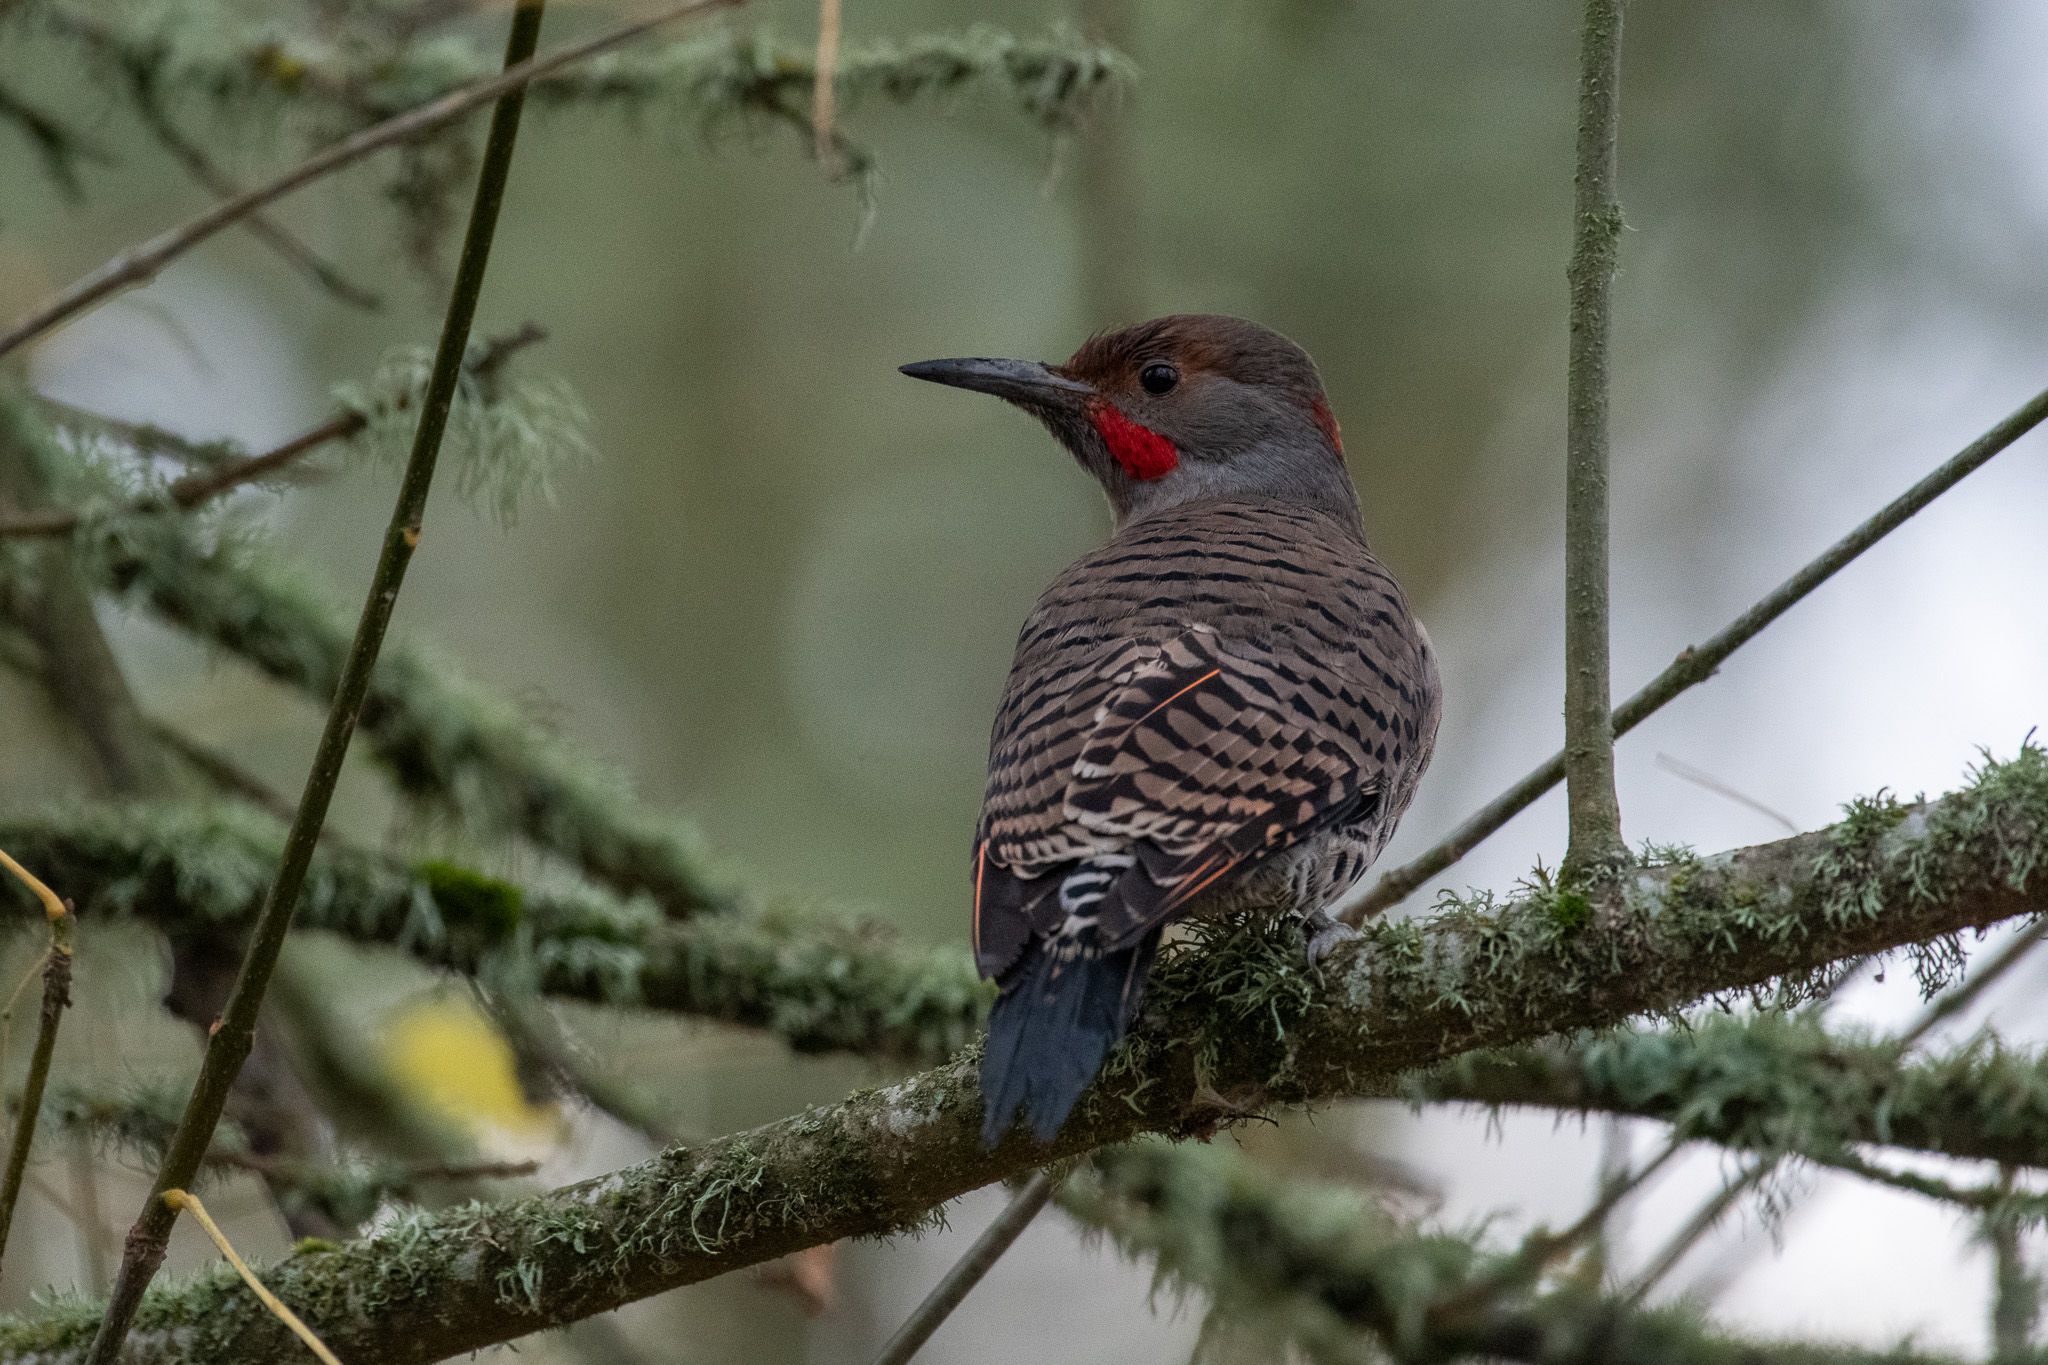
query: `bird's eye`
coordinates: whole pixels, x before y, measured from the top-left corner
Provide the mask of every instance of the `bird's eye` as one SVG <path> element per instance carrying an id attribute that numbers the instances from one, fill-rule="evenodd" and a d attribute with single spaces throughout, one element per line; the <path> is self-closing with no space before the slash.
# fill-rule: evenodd
<path id="1" fill-rule="evenodd" d="M 1139 376 L 1141 385 L 1145 391 L 1153 395 L 1163 395 L 1172 390 L 1179 382 L 1180 374 L 1175 366 L 1166 362 L 1153 362 L 1145 366 Z"/>

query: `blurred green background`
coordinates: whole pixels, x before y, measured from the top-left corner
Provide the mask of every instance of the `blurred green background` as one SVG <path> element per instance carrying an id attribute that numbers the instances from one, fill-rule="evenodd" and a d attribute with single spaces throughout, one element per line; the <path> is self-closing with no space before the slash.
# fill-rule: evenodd
<path id="1" fill-rule="evenodd" d="M 753 886 L 860 907 L 931 939 L 957 939 L 988 724 L 1018 622 L 1045 581 L 1107 529 L 1100 495 L 1034 425 L 1000 405 L 901 380 L 897 363 L 956 353 L 1061 358 L 1092 330 L 1171 310 L 1240 312 L 1286 331 L 1320 361 L 1363 493 L 1369 532 L 1433 629 L 1451 698 L 1437 766 L 1390 859 L 1413 853 L 1557 743 L 1563 332 L 1576 7 L 1559 0 L 1090 0 L 1090 6 L 849 0 L 848 43 L 984 24 L 1035 34 L 1060 21 L 1116 34 L 1143 74 L 1129 96 L 1079 138 L 1052 138 L 991 96 L 848 113 L 881 168 L 872 225 L 786 128 L 537 109 L 523 135 L 478 330 L 541 322 L 551 339 L 520 363 L 567 378 L 590 410 L 599 457 L 504 529 L 439 491 L 398 620 L 701 827 Z M 1617 362 L 1617 695 L 1715 627 L 2048 376 L 2048 173 L 2036 149 L 2048 125 L 2047 22 L 2028 0 L 1946 7 L 1869 0 L 1637 0 L 1628 14 L 1622 159 L 1626 215 Z M 1979 742 L 2007 750 L 2036 719 L 2048 674 L 2040 450 L 2024 447 L 1971 483 L 1629 744 L 1622 791 L 1631 835 L 1717 847 L 1773 837 L 1772 823 L 1653 765 L 1669 752 L 1811 826 L 1857 791 L 1951 785 Z M 390 300 L 377 316 L 341 308 L 246 237 L 230 234 L 40 345 L 28 370 L 45 392 L 112 414 L 266 445 L 326 414 L 330 389 L 437 329 L 443 282 L 406 261 L 376 161 L 289 200 L 278 217 Z M 0 127 L 0 314 L 9 315 L 204 202 L 66 47 L 0 26 L 0 80 L 83 126 L 107 157 L 66 204 L 15 131 Z M 527 1360 L 860 1361 L 964 1242 L 960 1233 L 846 1256 L 838 1310 L 810 1321 L 786 1297 L 721 1281 L 627 1311 L 623 1339 L 583 1329 L 527 1346 Z M 924 1357 L 939 1361 L 1185 1359 L 1200 1314 L 1146 1301 L 1147 1274 L 1047 1221 Z M 1488 1141 L 1480 1119 L 1336 1112 L 1300 1142 L 1406 1151 L 1449 1190 L 1447 1210 L 1569 1214 L 1598 1140 L 1529 1120 Z M 765 1120 L 874 1074 L 675 1022 L 577 1017 L 593 1044 L 666 1092 L 700 1132 Z M 138 619 L 107 617 L 147 705 L 296 791 L 319 719 L 304 702 Z M 1824 1248 L 1862 1219 L 1928 1219 L 1923 1259 L 1877 1273 L 1842 1250 L 1843 1297 L 1737 1291 L 1732 1303 L 1766 1325 L 1977 1343 L 1980 1313 L 1926 1287 L 1976 1254 L 1945 1219 L 1863 1192 L 1849 1213 L 1801 1229 Z M 190 1040 L 153 1022 L 154 949 L 133 934 L 87 951 L 68 1057 L 143 1073 L 190 1057 Z M 353 609 L 390 501 L 389 479 L 361 471 L 249 507 Z M 40 800 L 75 783 L 76 759 L 37 695 L 0 676 L 0 801 Z M 368 1037 L 431 983 L 385 961 L 314 944 L 297 956 Z M 503 1131 L 561 1179 L 634 1158 L 631 1139 L 586 1117 L 565 1141 Z M 1562 814 L 1546 804 L 1455 876 L 1499 885 L 1561 847 Z M 338 819 L 361 835 L 431 848 L 461 833 L 402 825 L 366 771 L 346 785 Z M 225 163 L 247 179 L 295 154 L 290 133 L 199 119 Z M 74 1277 L 69 1223 L 33 1207 L 40 1281 Z M 779 0 L 726 20 L 809 41 L 812 6 Z M 579 4 L 549 13 L 551 40 L 613 21 L 631 6 Z M 238 1209 L 253 1252 L 284 1245 L 252 1198 Z M 101 1194 L 111 1224 L 124 1223 L 140 1186 L 121 1176 Z M 497 14 L 454 25 L 495 46 Z M 954 1221 L 968 1232 L 994 1208 L 983 1196 Z M 30 1286 L 10 1255 L 9 1305 Z"/>

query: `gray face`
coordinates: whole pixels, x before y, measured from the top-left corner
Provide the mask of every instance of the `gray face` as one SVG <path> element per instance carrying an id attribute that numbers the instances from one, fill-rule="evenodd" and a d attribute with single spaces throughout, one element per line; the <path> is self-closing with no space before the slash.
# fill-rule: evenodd
<path id="1" fill-rule="evenodd" d="M 1312 362 L 1299 347 L 1265 328 L 1235 318 L 1182 314 L 1093 338 L 1064 365 L 985 359 L 933 361 L 902 367 L 907 375 L 1003 397 L 1039 417 L 1103 486 L 1120 523 L 1195 499 L 1215 497 L 1269 497 L 1315 505 L 1356 518 L 1356 495 L 1343 466 L 1337 433 Z"/>

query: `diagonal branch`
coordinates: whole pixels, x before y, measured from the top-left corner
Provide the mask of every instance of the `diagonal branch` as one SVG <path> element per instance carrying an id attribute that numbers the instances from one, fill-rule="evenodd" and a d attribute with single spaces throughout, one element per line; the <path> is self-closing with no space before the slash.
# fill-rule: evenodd
<path id="1" fill-rule="evenodd" d="M 347 661 L 343 668 L 275 878 L 250 935 L 248 948 L 217 1025 L 208 1040 L 197 1080 L 140 1215 L 131 1227 L 108 1306 L 87 1358 L 95 1365 L 111 1365 L 118 1358 L 144 1291 L 162 1264 L 180 1205 L 171 1196 L 189 1186 L 200 1169 L 238 1074 L 252 1049 L 262 1001 L 281 953 L 410 560 L 419 542 L 441 441 L 460 376 L 506 185 L 523 105 L 523 84 L 505 89 L 494 108 L 463 248 L 411 451 Z M 518 69 L 535 51 L 545 0 L 519 0 L 511 21 L 504 62 L 508 71 Z"/>
<path id="2" fill-rule="evenodd" d="M 171 261 L 218 233 L 288 194 L 383 148 L 414 140 L 549 73 L 630 42 L 664 24 L 735 5 L 742 0 L 690 0 L 509 68 L 495 77 L 471 84 L 341 140 L 276 178 L 221 203 L 194 218 L 116 256 L 28 314 L 0 336 L 0 357 L 118 292 L 151 279 Z"/>
<path id="3" fill-rule="evenodd" d="M 160 494 L 152 494 L 129 503 L 126 512 L 143 513 L 167 506 L 180 510 L 191 510 L 234 489 L 270 477 L 310 453 L 335 442 L 348 440 L 364 431 L 373 419 L 370 413 L 352 408 L 340 412 L 262 454 L 224 460 L 205 468 L 196 469 L 171 482 Z M 469 377 L 486 381 L 511 354 L 545 338 L 545 331 L 531 322 L 515 331 L 486 341 L 464 365 Z M 54 511 L 0 518 L 0 538 L 33 538 L 65 535 L 77 529 L 85 519 L 75 511 Z M 399 412 L 409 407 L 412 398 L 401 394 L 394 406 Z"/>
<path id="4" fill-rule="evenodd" d="M 2048 755 L 2031 747 L 2013 762 L 1987 765 L 1964 791 L 1918 806 L 1862 805 L 1834 828 L 1682 865 L 1637 871 L 1611 913 L 1594 920 L 1562 913 L 1556 893 L 1538 887 L 1501 906 L 1454 906 L 1425 923 L 1374 924 L 1311 979 L 1299 971 L 1299 938 L 1285 926 L 1237 923 L 1200 948 L 1179 947 L 1157 970 L 1153 1009 L 1056 1141 L 1040 1147 L 1018 1133 L 993 1150 L 982 1148 L 973 1052 L 907 1081 L 704 1145 L 673 1149 L 638 1165 L 531 1199 L 412 1215 L 372 1239 L 287 1258 L 264 1277 L 344 1357 L 411 1365 L 501 1342 L 838 1237 L 886 1235 L 926 1224 L 945 1201 L 987 1183 L 1147 1132 L 1183 1134 L 1216 1126 L 1215 1093 L 1272 1105 L 1302 1103 L 1385 1089 L 1389 1077 L 1476 1049 L 1525 1042 L 1563 1028 L 1603 1026 L 1870 954 L 2048 909 Z M 234 1365 L 283 1353 L 281 1329 L 247 1297 L 209 1281 L 152 1298 L 138 1318 L 134 1360 Z M 62 1314 L 0 1331 L 0 1359 L 71 1365 L 90 1324 Z"/>
<path id="5" fill-rule="evenodd" d="M 230 201 L 246 191 L 218 166 L 200 145 L 188 138 L 164 106 L 157 89 L 155 72 L 149 65 L 113 52 L 127 76 L 131 107 L 160 146 L 185 168 L 192 179 L 216 198 Z M 269 216 L 253 211 L 244 219 L 244 228 L 286 262 L 336 298 L 362 310 L 378 312 L 383 306 L 379 295 L 352 281 L 339 269 Z M 98 46 L 112 48 L 107 29 L 68 15 L 65 22 Z"/>
<path id="6" fill-rule="evenodd" d="M 1615 736 L 1625 734 L 1678 696 L 1708 679 L 1740 648 L 1869 549 L 1976 470 L 2048 419 L 2048 390 L 2042 390 L 1859 525 L 1700 645 L 1686 647 L 1668 667 L 1613 711 Z M 1354 923 L 1400 902 L 1430 879 L 1449 868 L 1565 778 L 1565 753 L 1559 751 L 1422 855 L 1385 874 L 1345 918 Z"/>

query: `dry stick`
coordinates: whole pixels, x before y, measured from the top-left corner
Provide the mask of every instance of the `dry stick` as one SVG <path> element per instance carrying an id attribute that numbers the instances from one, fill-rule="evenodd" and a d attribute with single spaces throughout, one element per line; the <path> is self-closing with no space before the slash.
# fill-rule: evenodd
<path id="1" fill-rule="evenodd" d="M 189 1211 L 258 1300 L 291 1331 L 298 1336 L 324 1365 L 341 1365 L 340 1361 L 303 1320 L 265 1286 L 234 1248 L 197 1196 L 182 1189 L 164 1191 L 163 1200 L 177 1211 Z"/>
<path id="2" fill-rule="evenodd" d="M 330 443 L 354 437 L 368 426 L 371 414 L 357 410 L 343 411 L 265 453 L 228 461 L 207 469 L 195 470 L 170 483 L 161 495 L 151 494 L 129 503 L 124 510 L 140 514 L 167 506 L 187 511 L 238 487 L 270 476 L 307 454 Z M 488 377 L 511 353 L 545 338 L 545 330 L 530 321 L 514 332 L 487 341 L 465 368 L 472 377 Z M 13 518 L 0 518 L 0 538 L 54 537 L 70 533 L 83 522 L 80 513 L 59 511 L 31 514 Z M 401 395 L 392 406 L 399 412 L 410 406 L 410 396 Z"/>
<path id="3" fill-rule="evenodd" d="M 888 1342 L 875 1360 L 875 1365 L 902 1365 L 911 1359 L 1045 1206 L 1057 1183 L 1047 1171 L 1034 1172 L 1024 1186 Z"/>
<path id="4" fill-rule="evenodd" d="M 1622 736 L 1681 694 L 1711 677 L 1733 653 L 1880 540 L 2048 418 L 2048 390 L 2043 390 L 1843 537 L 1702 644 L 1684 649 L 1668 667 L 1613 711 L 1615 733 Z M 1345 918 L 1354 923 L 1399 902 L 1427 881 L 1450 867 L 1564 779 L 1566 754 L 1560 751 L 1494 800 L 1427 852 L 1386 874 Z"/>
<path id="5" fill-rule="evenodd" d="M 72 967 L 73 919 L 69 905 L 5 852 L 0 850 L 0 864 L 33 893 L 44 908 L 51 939 L 42 968 L 44 986 L 38 1031 L 23 1089 L 16 1129 L 0 1185 L 0 1258 L 4 1253 L 27 1167 L 28 1159 L 49 1074 L 61 1013 L 68 1006 Z"/>
<path id="6" fill-rule="evenodd" d="M 844 160 L 836 134 L 836 74 L 841 38 L 841 0 L 820 0 L 818 30 L 814 68 L 812 132 L 815 158 L 834 176 L 844 170 Z"/>
<path id="7" fill-rule="evenodd" d="M 523 88 L 529 82 L 633 40 L 658 27 L 698 14 L 739 5 L 744 0 L 689 0 L 503 71 L 499 76 L 471 84 L 377 124 L 331 146 L 273 180 L 226 201 L 192 219 L 114 257 L 0 333 L 1 357 L 118 291 L 153 278 L 167 263 L 224 229 L 291 192 L 383 148 L 417 138 L 497 98 Z"/>
<path id="8" fill-rule="evenodd" d="M 251 933 L 247 955 L 208 1046 L 193 1090 L 166 1152 L 151 1194 L 130 1233 L 105 1316 L 88 1355 L 88 1365 L 113 1365 L 147 1287 L 161 1263 L 178 1210 L 167 1194 L 190 1185 L 203 1162 L 234 1080 L 250 1051 L 264 993 L 276 966 L 412 554 L 417 547 L 441 440 L 459 378 L 503 195 L 524 98 L 524 86 L 516 82 L 504 88 L 491 120 L 471 214 L 445 320 L 422 403 L 418 428 L 360 619 L 285 847 L 279 871 Z M 519 0 L 512 19 L 505 60 L 507 72 L 532 69 L 526 61 L 537 42 L 544 0 Z"/>
<path id="9" fill-rule="evenodd" d="M 1609 354 L 1612 290 L 1623 218 L 1615 193 L 1622 0 L 1586 0 L 1581 42 L 1573 243 L 1568 271 L 1569 307 L 1565 536 L 1566 614 L 1565 746 L 1570 830 L 1563 870 L 1569 879 L 1619 865 L 1625 858 L 1614 769 L 1614 727 L 1610 707 L 1609 436 Z"/>

